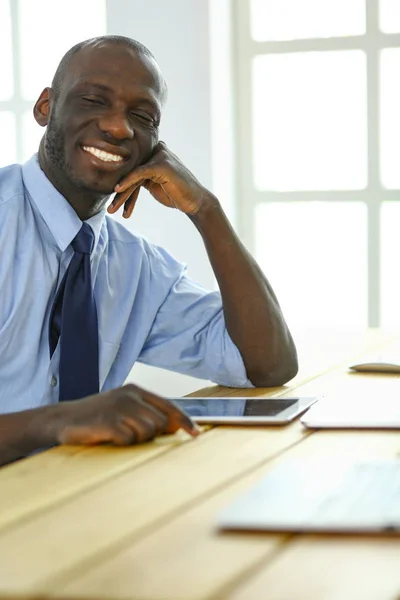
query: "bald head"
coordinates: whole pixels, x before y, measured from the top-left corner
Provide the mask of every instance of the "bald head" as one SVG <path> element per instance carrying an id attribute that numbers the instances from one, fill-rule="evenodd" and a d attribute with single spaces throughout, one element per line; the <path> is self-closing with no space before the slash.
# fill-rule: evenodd
<path id="1" fill-rule="evenodd" d="M 166 85 L 158 65 L 150 51 L 146 47 L 132 39 L 119 36 L 105 36 L 84 41 L 70 49 L 63 58 L 53 79 L 52 88 L 45 88 L 34 106 L 34 115 L 37 122 L 47 128 L 40 147 L 40 164 L 45 173 L 61 193 L 73 203 L 79 195 L 96 212 L 119 181 L 138 166 L 147 162 L 153 154 L 159 140 L 159 128 L 166 91 Z M 97 157 L 93 149 L 115 155 L 118 160 L 110 162 Z M 89 214 L 82 209 L 81 214 Z"/>
<path id="2" fill-rule="evenodd" d="M 69 71 L 74 62 L 79 62 L 79 54 L 89 51 L 104 50 L 108 48 L 118 48 L 122 50 L 124 48 L 142 59 L 145 64 L 157 75 L 159 79 L 161 96 L 164 104 L 167 96 L 167 85 L 155 58 L 148 48 L 141 43 L 129 37 L 113 35 L 106 35 L 89 39 L 81 42 L 72 47 L 63 57 L 58 66 L 52 82 L 52 88 L 56 98 L 59 96 L 63 85 Z"/>

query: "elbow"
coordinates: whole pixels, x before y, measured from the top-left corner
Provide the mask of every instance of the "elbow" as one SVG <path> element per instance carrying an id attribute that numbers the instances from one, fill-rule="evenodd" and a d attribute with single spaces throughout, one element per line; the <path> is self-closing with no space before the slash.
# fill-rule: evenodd
<path id="1" fill-rule="evenodd" d="M 269 360 L 265 361 L 262 367 L 250 368 L 248 370 L 248 377 L 253 385 L 256 387 L 276 387 L 281 386 L 287 383 L 297 375 L 298 371 L 298 363 L 297 354 L 294 346 L 291 351 L 273 361 Z"/>

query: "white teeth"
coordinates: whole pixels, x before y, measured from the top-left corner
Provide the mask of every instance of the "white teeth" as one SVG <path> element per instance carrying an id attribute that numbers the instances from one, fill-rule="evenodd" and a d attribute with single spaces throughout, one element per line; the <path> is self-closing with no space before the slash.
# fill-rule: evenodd
<path id="1" fill-rule="evenodd" d="M 118 155 L 109 153 L 102 150 L 92 147 L 83 146 L 83 149 L 87 152 L 106 162 L 123 162 L 123 157 L 122 157 Z"/>

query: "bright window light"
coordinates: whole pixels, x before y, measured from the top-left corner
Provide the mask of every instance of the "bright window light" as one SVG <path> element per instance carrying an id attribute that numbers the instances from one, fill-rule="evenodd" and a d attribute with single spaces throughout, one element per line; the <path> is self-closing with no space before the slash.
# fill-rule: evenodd
<path id="1" fill-rule="evenodd" d="M 400 326 L 400 286 L 398 273 L 399 269 L 400 243 L 399 229 L 400 219 L 400 202 L 383 202 L 381 212 L 381 312 L 382 326 L 387 327 Z"/>
<path id="2" fill-rule="evenodd" d="M 23 114 L 22 121 L 22 131 L 23 135 L 22 140 L 23 152 L 22 161 L 24 162 L 30 158 L 34 153 L 38 151 L 39 144 L 42 136 L 43 136 L 45 129 L 39 126 L 36 122 L 34 118 L 31 109 Z"/>
<path id="3" fill-rule="evenodd" d="M 348 190 L 365 188 L 367 184 L 367 143 L 366 56 L 362 50 L 296 53 L 255 56 L 253 63 L 252 93 L 253 97 L 253 157 L 255 186 L 261 190 L 289 191 L 302 190 Z"/>
<path id="4" fill-rule="evenodd" d="M 8 0 L 0 0 L 0 53 L 1 57 L 0 70 L 1 77 L 0 94 L 0 101 L 8 100 L 12 97 L 13 91 L 13 75 L 12 52 L 11 20 Z"/>
<path id="5" fill-rule="evenodd" d="M 3 142 L 0 146 L 0 167 L 4 167 L 17 161 L 16 150 L 16 130 L 15 115 L 10 111 L 0 111 L 0 129 Z"/>
<path id="6" fill-rule="evenodd" d="M 105 34 L 106 30 L 106 13 L 105 0 L 68 0 L 68 2 L 54 2 L 54 0 L 41 0 L 39 11 L 37 4 L 31 0 L 19 0 L 20 49 L 21 55 L 21 85 L 23 98 L 29 100 L 36 100 L 40 93 L 46 86 L 50 86 L 54 73 L 59 62 L 66 51 L 75 44 L 85 39 Z"/>
<path id="7" fill-rule="evenodd" d="M 384 49 L 381 53 L 381 87 L 380 91 L 381 147 L 381 155 L 380 159 L 382 184 L 387 188 L 392 188 L 396 189 L 400 188 L 400 172 L 399 165 L 400 141 L 400 48 Z"/>
<path id="8" fill-rule="evenodd" d="M 379 6 L 380 28 L 383 32 L 388 33 L 400 33 L 400 0 L 380 0 Z"/>
<path id="9" fill-rule="evenodd" d="M 257 41 L 278 41 L 311 38 L 326 38 L 338 36 L 364 35 L 366 27 L 365 0 L 251 0 L 251 30 L 253 39 Z M 391 0 L 393 4 L 397 0 Z"/>
<path id="10" fill-rule="evenodd" d="M 255 213 L 256 257 L 274 289 L 290 326 L 297 330 L 322 326 L 329 326 L 362 328 L 367 326 L 367 206 L 360 202 L 299 202 L 274 202 L 258 205 Z"/>

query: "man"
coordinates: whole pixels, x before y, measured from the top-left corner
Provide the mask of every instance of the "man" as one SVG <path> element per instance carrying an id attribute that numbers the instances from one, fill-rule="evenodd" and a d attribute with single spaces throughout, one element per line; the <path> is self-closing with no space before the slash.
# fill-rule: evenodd
<path id="1" fill-rule="evenodd" d="M 90 444 L 104 442 L 127 444 L 146 441 L 163 432 L 173 432 L 182 426 L 194 436 L 197 431 L 190 419 L 167 401 L 132 385 L 120 388 L 136 360 L 238 387 L 280 385 L 294 376 L 298 368 L 295 347 L 274 294 L 262 272 L 235 235 L 217 199 L 201 185 L 157 135 L 167 88 L 155 59 L 145 47 L 127 37 L 107 36 L 80 43 L 68 52 L 59 65 L 51 86 L 42 92 L 33 110 L 36 121 L 46 129 L 37 155 L 24 165 L 11 165 L 0 172 L 0 465 L 57 443 Z M 107 212 L 114 213 L 123 206 L 125 218 L 130 218 L 141 187 L 145 187 L 158 202 L 186 213 L 203 238 L 221 293 L 208 292 L 187 278 L 181 265 L 164 251 L 131 233 L 104 213 L 110 194 L 117 192 Z"/>

